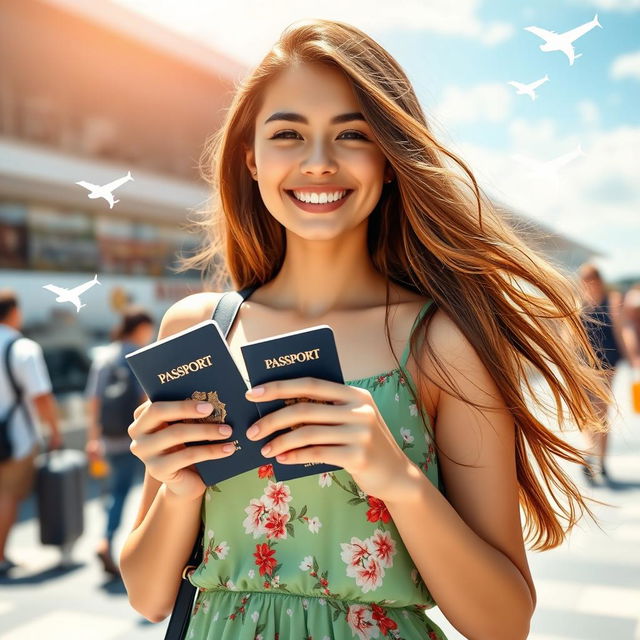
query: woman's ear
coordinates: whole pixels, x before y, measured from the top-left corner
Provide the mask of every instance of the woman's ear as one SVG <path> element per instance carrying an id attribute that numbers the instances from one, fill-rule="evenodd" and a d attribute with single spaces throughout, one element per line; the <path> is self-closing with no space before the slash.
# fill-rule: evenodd
<path id="1" fill-rule="evenodd" d="M 246 148 L 245 153 L 245 159 L 246 165 L 252 178 L 255 179 L 255 175 L 257 170 L 254 160 L 254 154 L 253 149 Z"/>

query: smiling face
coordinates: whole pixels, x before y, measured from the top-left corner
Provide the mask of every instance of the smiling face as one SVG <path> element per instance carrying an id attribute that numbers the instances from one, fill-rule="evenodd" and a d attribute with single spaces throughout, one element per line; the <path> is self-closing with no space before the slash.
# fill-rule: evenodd
<path id="1" fill-rule="evenodd" d="M 247 150 L 246 161 L 251 174 L 257 181 L 262 198 L 269 212 L 286 228 L 303 237 L 318 239 L 333 237 L 346 229 L 355 227 L 368 217 L 380 198 L 384 180 L 393 176 L 390 167 L 385 171 L 386 158 L 374 140 L 373 130 L 364 120 L 349 82 L 340 71 L 323 65 L 300 64 L 287 69 L 267 86 L 255 124 L 254 150 Z"/>

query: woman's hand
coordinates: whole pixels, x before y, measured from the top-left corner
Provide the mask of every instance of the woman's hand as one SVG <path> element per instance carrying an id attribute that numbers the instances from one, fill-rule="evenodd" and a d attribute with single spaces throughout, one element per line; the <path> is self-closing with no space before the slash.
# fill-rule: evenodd
<path id="1" fill-rule="evenodd" d="M 307 398 L 334 404 L 298 402 L 272 412 L 256 421 L 257 431 L 248 430 L 246 436 L 252 440 L 261 439 L 279 430 L 296 425 L 296 429 L 277 436 L 262 449 L 263 454 L 285 464 L 320 462 L 342 467 L 350 473 L 362 491 L 379 499 L 395 498 L 411 481 L 409 471 L 412 463 L 395 441 L 368 390 L 310 377 L 268 382 L 259 386 L 265 389 L 260 395 L 247 391 L 247 399 L 258 402 L 285 398 Z"/>
<path id="2" fill-rule="evenodd" d="M 186 442 L 206 441 L 227 439 L 231 434 L 232 430 L 230 426 L 211 422 L 177 422 L 186 419 L 201 419 L 210 414 L 213 409 L 211 404 L 189 399 L 180 401 L 147 401 L 136 408 L 133 421 L 127 429 L 132 441 L 130 447 L 131 452 L 143 462 L 149 474 L 158 481 L 167 485 L 168 490 L 177 496 L 190 500 L 194 500 L 202 496 L 207 487 L 193 466 L 195 462 L 228 457 L 236 451 L 233 443 L 186 446 Z M 200 405 L 206 406 L 204 412 L 197 410 Z"/>

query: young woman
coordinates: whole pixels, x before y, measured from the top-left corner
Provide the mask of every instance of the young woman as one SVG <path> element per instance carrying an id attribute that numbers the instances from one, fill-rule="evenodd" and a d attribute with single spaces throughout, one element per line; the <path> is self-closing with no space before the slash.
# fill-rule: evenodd
<path id="1" fill-rule="evenodd" d="M 202 252 L 184 263 L 217 271 L 216 290 L 257 288 L 241 307 L 227 337 L 233 357 L 245 375 L 240 348 L 245 342 L 326 322 L 334 329 L 346 385 L 306 377 L 271 383 L 252 399 L 307 397 L 327 402 L 294 403 L 257 421 L 256 439 L 298 422 L 305 425 L 274 439 L 262 467 L 206 488 L 192 466 L 195 461 L 231 455 L 218 444 L 185 448 L 183 442 L 229 437 L 211 434 L 211 426 L 188 421 L 201 416 L 196 401 L 143 403 L 129 428 L 132 452 L 147 465 L 140 511 L 121 554 L 121 570 L 132 606 L 152 622 L 168 617 L 202 517 L 205 524 L 204 559 L 188 579 L 200 588 L 186 637 L 198 639 L 391 638 L 444 640 L 444 634 L 424 612 L 437 604 L 454 626 L 468 638 L 525 639 L 537 598 L 525 554 L 519 507 L 524 509 L 527 535 L 536 550 L 557 547 L 588 506 L 555 458 L 582 463 L 582 455 L 536 418 L 524 399 L 528 373 L 539 372 L 554 394 L 561 424 L 570 417 L 581 429 L 598 421 L 586 391 L 606 397 L 607 392 L 580 320 L 579 294 L 574 284 L 529 249 L 497 215 L 462 162 L 467 177 L 447 166 L 454 157 L 433 138 L 409 81 L 395 60 L 366 34 L 346 23 L 308 19 L 288 27 L 272 50 L 238 88 L 224 124 L 209 148 L 214 201 L 202 224 L 207 232 Z M 221 294 L 205 292 L 184 298 L 167 310 L 158 333 L 161 339 L 211 317 Z M 328 462 L 344 470 L 274 484 L 269 460 L 276 456 L 285 463 Z"/>

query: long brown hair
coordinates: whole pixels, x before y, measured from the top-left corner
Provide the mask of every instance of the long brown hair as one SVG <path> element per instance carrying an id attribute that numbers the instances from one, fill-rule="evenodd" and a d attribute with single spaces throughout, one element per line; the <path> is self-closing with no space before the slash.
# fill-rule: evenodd
<path id="1" fill-rule="evenodd" d="M 280 72 L 295 63 L 321 63 L 341 70 L 352 86 L 361 109 L 397 178 L 386 186 L 368 221 L 368 246 L 373 265 L 387 277 L 387 312 L 385 326 L 388 342 L 389 281 L 430 298 L 450 316 L 476 350 L 495 381 L 515 421 L 516 456 L 520 501 L 526 518 L 525 536 L 536 550 L 550 549 L 560 544 L 585 510 L 596 520 L 580 492 L 555 458 L 584 465 L 583 453 L 553 433 L 527 405 L 529 401 L 563 429 L 568 417 L 581 429 L 604 429 L 588 397 L 588 391 L 610 403 L 611 397 L 601 369 L 581 323 L 581 301 L 576 283 L 562 270 L 527 245 L 518 232 L 479 187 L 467 165 L 435 140 L 407 76 L 392 56 L 366 34 L 347 23 L 310 18 L 289 25 L 268 54 L 237 87 L 222 127 L 208 141 L 202 157 L 202 174 L 212 187 L 210 201 L 194 224 L 197 231 L 204 231 L 203 243 L 195 255 L 182 258 L 180 270 L 200 268 L 205 285 L 220 291 L 262 285 L 275 277 L 285 256 L 285 230 L 266 208 L 245 163 L 245 149 L 253 144 L 254 125 L 265 87 Z M 528 380 L 534 372 L 550 387 L 556 407 L 547 406 Z M 415 354 L 433 314 L 427 313 L 410 339 L 411 354 Z M 450 381 L 446 390 L 462 397 L 425 339 L 424 346 L 433 357 L 442 376 Z M 421 384 L 417 383 L 417 406 L 421 406 Z M 430 375 L 420 367 L 420 358 L 415 358 L 422 376 Z"/>

